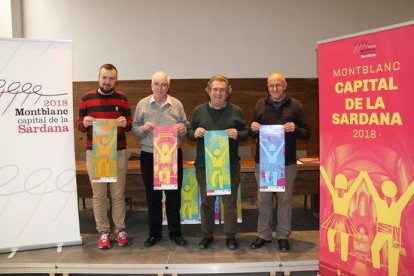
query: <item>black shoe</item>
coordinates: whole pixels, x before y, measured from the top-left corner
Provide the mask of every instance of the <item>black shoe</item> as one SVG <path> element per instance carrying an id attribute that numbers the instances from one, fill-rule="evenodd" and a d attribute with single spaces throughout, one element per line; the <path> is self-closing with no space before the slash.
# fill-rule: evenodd
<path id="1" fill-rule="evenodd" d="M 177 236 L 173 237 L 170 237 L 171 240 L 175 242 L 176 245 L 181 246 L 185 246 L 187 245 L 187 241 L 181 236 Z"/>
<path id="2" fill-rule="evenodd" d="M 236 250 L 238 248 L 238 244 L 236 240 L 237 239 L 232 238 L 230 239 L 226 239 L 225 243 L 228 249 L 232 250 Z"/>
<path id="3" fill-rule="evenodd" d="M 266 240 L 259 237 L 256 238 L 256 239 L 250 246 L 251 249 L 258 249 L 262 247 L 266 244 L 271 243 L 271 240 Z"/>
<path id="4" fill-rule="evenodd" d="M 155 244 L 163 238 L 160 237 L 151 236 L 144 242 L 144 246 L 147 247 L 151 247 L 155 245 Z"/>
<path id="5" fill-rule="evenodd" d="M 206 249 L 210 247 L 214 241 L 214 237 L 210 237 L 212 238 L 204 238 L 200 241 L 199 246 L 200 249 Z"/>
<path id="6" fill-rule="evenodd" d="M 288 252 L 290 249 L 289 244 L 287 239 L 280 239 L 278 240 L 279 250 L 282 252 Z"/>

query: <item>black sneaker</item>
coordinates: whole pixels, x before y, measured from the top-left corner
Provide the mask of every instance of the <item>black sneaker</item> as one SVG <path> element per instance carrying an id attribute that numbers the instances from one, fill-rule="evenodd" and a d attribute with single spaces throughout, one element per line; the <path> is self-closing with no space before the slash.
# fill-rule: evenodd
<path id="1" fill-rule="evenodd" d="M 199 246 L 200 249 L 206 249 L 210 247 L 214 241 L 214 237 L 210 237 L 212 238 L 204 238 L 200 241 Z"/>

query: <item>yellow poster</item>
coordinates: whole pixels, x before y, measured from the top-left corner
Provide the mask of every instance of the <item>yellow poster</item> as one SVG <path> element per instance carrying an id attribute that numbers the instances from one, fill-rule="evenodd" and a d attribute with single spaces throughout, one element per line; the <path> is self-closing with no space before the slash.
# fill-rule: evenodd
<path id="1" fill-rule="evenodd" d="M 117 182 L 117 124 L 116 120 L 112 119 L 96 119 L 93 123 L 93 148 L 92 152 L 93 164 L 93 170 L 92 181 L 93 183 L 108 182 Z"/>

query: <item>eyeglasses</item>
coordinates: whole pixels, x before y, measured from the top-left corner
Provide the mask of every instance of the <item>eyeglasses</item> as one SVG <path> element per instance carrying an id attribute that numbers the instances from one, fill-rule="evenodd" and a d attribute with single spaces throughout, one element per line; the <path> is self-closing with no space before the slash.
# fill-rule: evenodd
<path id="1" fill-rule="evenodd" d="M 279 89 L 283 87 L 283 84 L 278 84 L 280 83 L 276 84 L 268 84 L 268 88 L 271 89 Z"/>
<path id="2" fill-rule="evenodd" d="M 223 93 L 227 92 L 227 89 L 223 88 L 211 88 L 211 92 L 216 92 Z"/>
<path id="3" fill-rule="evenodd" d="M 156 87 L 167 88 L 168 87 L 168 83 L 164 83 L 154 82 L 151 84 L 154 85 Z"/>

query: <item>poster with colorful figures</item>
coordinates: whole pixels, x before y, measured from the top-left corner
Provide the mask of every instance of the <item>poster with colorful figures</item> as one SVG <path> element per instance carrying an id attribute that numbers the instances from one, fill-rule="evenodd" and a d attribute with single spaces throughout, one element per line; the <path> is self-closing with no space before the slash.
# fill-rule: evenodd
<path id="1" fill-rule="evenodd" d="M 229 143 L 227 134 L 225 130 L 219 130 L 217 131 L 207 131 L 204 136 L 205 152 L 206 177 L 207 193 L 208 196 L 216 195 L 220 195 L 231 194 L 230 164 L 229 157 Z"/>
<path id="2" fill-rule="evenodd" d="M 259 186 L 260 192 L 285 192 L 285 154 L 284 150 L 285 142 L 285 133 L 282 125 L 261 125 L 259 134 L 260 152 L 260 170 L 259 172 L 260 182 Z"/>
<path id="3" fill-rule="evenodd" d="M 214 218 L 215 224 L 220 224 L 221 220 L 220 203 L 220 197 L 218 196 L 217 195 L 215 199 L 214 210 L 214 214 L 215 220 Z"/>
<path id="4" fill-rule="evenodd" d="M 154 164 L 154 183 L 154 190 L 174 190 L 178 189 L 177 153 L 177 129 L 173 126 L 156 126 L 153 130 L 153 140 L 154 156 L 153 160 Z"/>
<path id="5" fill-rule="evenodd" d="M 184 169 L 183 176 L 183 183 L 181 193 L 181 207 L 180 211 L 181 219 L 181 224 L 201 224 L 201 215 L 200 211 L 201 199 L 195 174 L 195 169 Z M 224 223 L 224 212 L 225 212 L 221 196 L 217 196 L 214 206 L 215 220 L 215 224 Z M 242 222 L 242 215 L 241 192 L 241 188 L 240 185 L 238 189 L 237 204 L 237 222 L 240 223 Z M 163 191 L 162 200 L 162 205 L 163 225 L 168 225 L 166 213 L 165 200 L 165 194 Z"/>
<path id="6" fill-rule="evenodd" d="M 181 192 L 181 207 L 180 211 L 181 217 L 181 224 L 201 224 L 201 218 L 200 209 L 199 207 L 201 203 L 197 181 L 195 173 L 195 169 L 184 169 L 183 174 L 183 180 Z"/>
<path id="7" fill-rule="evenodd" d="M 93 133 L 92 166 L 93 164 L 92 173 L 93 171 L 92 181 L 93 183 L 110 182 L 117 182 L 117 121 L 113 119 L 95 119 L 93 122 Z"/>

